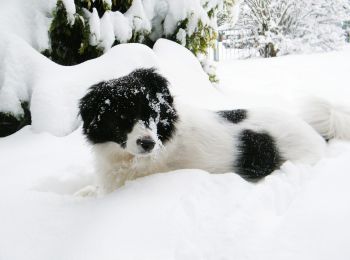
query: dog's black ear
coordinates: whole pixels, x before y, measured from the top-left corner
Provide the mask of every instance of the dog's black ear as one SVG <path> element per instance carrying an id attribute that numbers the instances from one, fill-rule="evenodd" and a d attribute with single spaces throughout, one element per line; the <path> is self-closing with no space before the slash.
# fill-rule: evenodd
<path id="1" fill-rule="evenodd" d="M 79 112 L 83 122 L 83 132 L 91 142 L 96 143 L 103 142 L 112 138 L 108 131 L 109 129 L 105 119 L 108 115 L 108 107 L 105 102 L 106 99 L 111 98 L 111 93 L 110 89 L 106 86 L 105 82 L 100 82 L 90 87 L 88 91 L 84 97 L 80 99 L 79 108 Z"/>
<path id="2" fill-rule="evenodd" d="M 95 114 L 95 112 L 97 105 L 97 97 L 95 93 L 96 93 L 98 88 L 103 83 L 99 83 L 90 87 L 86 95 L 80 99 L 79 106 L 79 113 L 83 121 L 84 125 L 84 126 L 91 122 Z"/>

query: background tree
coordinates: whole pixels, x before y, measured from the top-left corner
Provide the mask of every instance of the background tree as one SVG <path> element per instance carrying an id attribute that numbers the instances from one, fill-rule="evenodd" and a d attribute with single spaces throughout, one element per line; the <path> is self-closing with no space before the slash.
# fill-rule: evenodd
<path id="1" fill-rule="evenodd" d="M 238 18 L 239 12 L 239 6 L 242 1 L 243 0 L 224 0 L 224 4 L 222 8 L 219 11 L 217 17 L 217 23 L 219 27 L 223 25 L 234 26 Z"/>
<path id="2" fill-rule="evenodd" d="M 336 49 L 344 43 L 345 32 L 342 28 L 343 20 L 350 15 L 349 0 L 297 0 L 293 1 L 285 0 L 245 0 L 241 3 L 240 10 L 240 16 L 235 28 L 242 30 L 249 30 L 254 32 L 255 37 L 246 41 L 253 41 L 252 45 L 257 49 L 262 57 L 273 57 L 290 53 L 306 51 L 326 51 Z"/>

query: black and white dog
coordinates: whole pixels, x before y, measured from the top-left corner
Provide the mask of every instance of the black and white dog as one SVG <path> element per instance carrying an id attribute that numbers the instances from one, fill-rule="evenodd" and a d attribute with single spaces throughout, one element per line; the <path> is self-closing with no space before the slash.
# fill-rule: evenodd
<path id="1" fill-rule="evenodd" d="M 168 81 L 154 69 L 138 69 L 126 76 L 117 79 L 101 82 L 91 87 L 88 92 L 80 101 L 80 112 L 83 122 L 83 132 L 92 144 L 96 159 L 96 170 L 101 180 L 99 187 L 105 192 L 110 192 L 123 185 L 125 181 L 154 173 L 186 168 L 195 168 L 214 173 L 234 172 L 249 180 L 258 180 L 278 169 L 286 160 L 297 161 L 312 164 L 318 161 L 325 153 L 326 139 L 337 137 L 350 139 L 350 112 L 343 110 L 336 110 L 328 104 L 322 101 L 313 102 L 306 114 L 306 121 L 291 115 L 263 109 L 222 111 L 212 112 L 175 104 L 168 88 Z M 91 192 L 91 188 L 81 190 L 80 194 L 85 195 Z"/>

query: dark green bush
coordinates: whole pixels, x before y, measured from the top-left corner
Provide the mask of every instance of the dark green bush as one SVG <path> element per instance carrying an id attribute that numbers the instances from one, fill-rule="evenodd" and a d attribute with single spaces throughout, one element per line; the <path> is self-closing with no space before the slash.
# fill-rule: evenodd
<path id="1" fill-rule="evenodd" d="M 10 113 L 8 113 L 0 112 L 0 137 L 4 137 L 14 133 L 19 130 L 23 127 L 31 124 L 31 115 L 29 109 L 28 103 L 26 102 L 22 102 L 21 105 L 24 112 L 23 115 L 14 115 Z"/>
<path id="2" fill-rule="evenodd" d="M 90 29 L 87 21 L 84 16 L 81 8 L 77 8 L 77 12 L 74 16 L 74 22 L 72 25 L 68 20 L 67 13 L 64 5 L 62 1 L 58 0 L 56 8 L 53 14 L 53 19 L 50 27 L 49 34 L 51 49 L 44 52 L 46 55 L 54 61 L 62 65 L 74 65 L 90 59 L 95 58 L 103 54 L 103 50 L 99 47 L 90 45 L 89 41 L 90 33 Z"/>
<path id="3" fill-rule="evenodd" d="M 73 65 L 102 55 L 104 50 L 98 46 L 93 46 L 89 43 L 90 29 L 87 17 L 85 17 L 83 9 L 92 12 L 95 7 L 100 18 L 107 10 L 118 11 L 125 13 L 132 4 L 132 0 L 126 0 L 122 1 L 112 0 L 112 6 L 110 6 L 103 0 L 75 0 L 76 9 L 77 13 L 74 16 L 74 23 L 69 23 L 65 7 L 62 0 L 58 0 L 53 15 L 53 20 L 50 27 L 49 34 L 51 49 L 42 53 L 58 63 L 64 65 Z M 214 28 L 199 21 L 195 31 L 191 34 L 188 33 L 188 26 L 189 20 L 193 18 L 191 14 L 190 16 L 183 20 L 178 22 L 177 30 L 171 35 L 162 35 L 162 37 L 175 41 L 182 44 L 196 55 L 201 54 L 205 54 L 216 38 L 216 32 Z M 150 39 L 148 32 L 133 31 L 133 34 L 129 42 L 136 42 L 145 44 L 151 47 L 157 39 Z M 176 37 L 180 29 L 186 31 L 186 40 L 185 44 L 181 43 Z M 210 18 L 215 17 L 217 7 L 206 12 Z M 117 38 L 113 45 L 119 44 Z"/>

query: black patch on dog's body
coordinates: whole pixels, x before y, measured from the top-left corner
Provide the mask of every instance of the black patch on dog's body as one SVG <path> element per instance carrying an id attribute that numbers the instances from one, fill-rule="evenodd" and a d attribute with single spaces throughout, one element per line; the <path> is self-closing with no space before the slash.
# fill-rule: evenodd
<path id="1" fill-rule="evenodd" d="M 168 81 L 162 76 L 155 71 L 152 67 L 151 69 L 138 69 L 127 75 L 117 79 L 101 82 L 92 86 L 84 97 L 80 100 L 80 112 L 83 122 L 83 132 L 92 143 L 102 143 L 111 141 L 119 144 L 124 148 L 127 141 L 127 134 L 131 132 L 135 123 L 139 120 L 143 120 L 147 128 L 152 120 L 157 123 L 157 131 L 158 137 L 163 143 L 170 139 L 175 130 L 175 124 L 178 117 L 176 111 L 173 106 L 173 98 L 170 93 L 168 87 Z"/>
<path id="2" fill-rule="evenodd" d="M 239 109 L 235 110 L 229 110 L 221 111 L 217 112 L 220 116 L 233 123 L 233 124 L 237 124 L 243 121 L 247 118 L 247 110 L 243 109 Z"/>
<path id="3" fill-rule="evenodd" d="M 267 133 L 259 133 L 252 130 L 246 129 L 241 132 L 239 137 L 238 144 L 238 157 L 235 163 L 234 168 L 235 172 L 243 177 L 248 180 L 257 180 L 268 175 L 274 171 L 274 170 L 278 169 L 282 162 L 282 159 L 275 143 L 274 139 Z"/>

